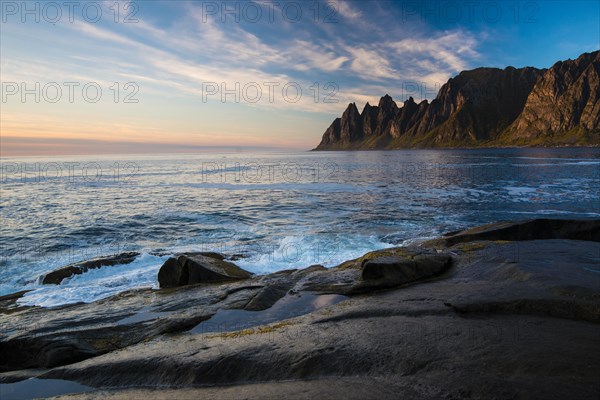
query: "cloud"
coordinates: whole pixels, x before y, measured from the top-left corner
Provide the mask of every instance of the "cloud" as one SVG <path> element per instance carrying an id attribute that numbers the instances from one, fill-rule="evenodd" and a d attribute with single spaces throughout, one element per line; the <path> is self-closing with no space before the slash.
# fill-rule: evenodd
<path id="1" fill-rule="evenodd" d="M 337 12 L 345 18 L 351 21 L 354 21 L 362 18 L 362 12 L 353 8 L 347 1 L 338 1 L 332 4 L 337 7 Z"/>
<path id="2" fill-rule="evenodd" d="M 334 109 L 335 104 L 316 102 L 310 88 L 315 82 L 296 78 L 286 73 L 276 73 L 265 71 L 262 67 L 277 64 L 282 65 L 282 69 L 307 71 L 317 68 L 327 71 L 336 71 L 349 59 L 305 41 L 296 41 L 286 50 L 279 51 L 261 42 L 259 38 L 249 32 L 240 32 L 237 26 L 233 32 L 239 36 L 234 40 L 214 22 L 208 22 L 197 29 L 201 39 L 211 43 L 204 48 L 205 56 L 212 51 L 220 50 L 210 62 L 196 61 L 192 57 L 188 57 L 154 47 L 95 26 L 90 28 L 84 24 L 77 24 L 72 27 L 87 35 L 128 46 L 136 57 L 142 58 L 144 66 L 150 66 L 153 76 L 143 75 L 143 80 L 157 84 L 163 81 L 163 86 L 196 96 L 202 96 L 202 85 L 208 83 L 224 84 L 227 89 L 235 88 L 236 82 L 242 87 L 247 84 L 258 83 L 264 91 L 270 90 L 264 83 L 273 82 L 277 84 L 277 93 L 271 101 L 268 92 L 264 92 L 257 103 L 247 102 L 247 105 L 281 109 L 295 109 L 300 111 L 323 112 Z M 283 94 L 283 87 L 288 84 L 301 87 L 303 93 L 298 102 L 287 100 L 295 96 L 293 90 L 287 99 Z M 162 43 L 172 47 L 171 39 L 167 36 Z M 136 76 L 135 72 L 123 71 L 122 76 Z M 147 25 L 142 29 L 152 32 L 153 28 Z M 221 96 L 217 95 L 209 98 L 219 100 Z M 319 82 L 320 86 L 326 82 Z"/>
<path id="3" fill-rule="evenodd" d="M 285 53 L 288 65 L 291 69 L 295 69 L 301 71 L 308 71 L 317 69 L 328 72 L 339 71 L 342 67 L 350 58 L 346 56 L 340 55 L 324 47 L 309 41 L 300 40 L 296 40 Z"/>
<path id="4" fill-rule="evenodd" d="M 372 79 L 393 78 L 397 77 L 397 73 L 391 67 L 389 59 L 384 55 L 374 50 L 368 50 L 364 48 L 357 48 L 347 47 L 347 51 L 351 54 L 352 58 L 351 69 L 360 75 L 363 79 L 368 78 Z"/>
<path id="5" fill-rule="evenodd" d="M 135 41 L 126 37 L 110 31 L 103 29 L 99 28 L 96 24 L 83 22 L 78 20 L 76 20 L 72 23 L 72 27 L 77 30 L 88 35 L 93 36 L 99 39 L 112 41 L 120 44 L 127 45 L 132 45 L 136 43 Z"/>
<path id="6" fill-rule="evenodd" d="M 394 42 L 387 43 L 387 46 L 395 52 L 397 56 L 408 58 L 421 65 L 429 68 L 429 72 L 433 72 L 440 68 L 454 72 L 462 71 L 468 67 L 468 59 L 477 58 L 478 54 L 475 49 L 477 42 L 473 36 L 468 33 L 462 31 L 449 33 L 435 38 L 409 38 Z"/>
<path id="7" fill-rule="evenodd" d="M 445 32 L 436 37 L 420 37 L 416 35 L 398 40 L 368 38 L 375 46 L 365 47 L 364 43 L 353 43 L 342 37 L 331 40 L 327 36 L 310 41 L 298 38 L 279 42 L 271 40 L 269 44 L 255 33 L 245 30 L 242 24 L 221 23 L 210 18 L 203 18 L 200 8 L 190 5 L 188 11 L 191 23 L 180 22 L 176 27 L 177 32 L 157 28 L 148 22 L 133 24 L 127 28 L 145 32 L 151 41 L 145 43 L 106 30 L 99 27 L 82 24 L 74 26 L 85 34 L 127 46 L 143 59 L 152 72 L 144 74 L 139 71 L 126 71 L 125 75 L 136 75 L 145 77 L 145 81 L 159 84 L 162 79 L 168 87 L 193 95 L 201 95 L 200 88 L 203 82 L 224 82 L 231 88 L 237 81 L 242 85 L 252 82 L 277 82 L 282 86 L 289 82 L 297 82 L 306 89 L 315 83 L 295 75 L 297 72 L 314 75 L 320 71 L 322 84 L 332 80 L 345 87 L 345 92 L 357 93 L 361 92 L 361 83 L 385 81 L 393 88 L 402 86 L 405 81 L 420 81 L 432 87 L 440 85 L 440 80 L 445 81 L 452 75 L 469 67 L 471 60 L 479 56 L 476 50 L 477 42 L 473 36 L 461 31 Z M 311 103 L 304 100 L 296 103 L 286 102 L 279 104 L 263 101 L 249 106 L 283 107 L 306 111 L 330 111 L 332 106 Z M 338 4 L 340 14 L 348 19 L 361 20 L 361 13 L 344 1 Z M 334 24 L 338 30 L 343 28 L 343 24 Z M 363 97 L 368 97 L 372 94 L 364 92 Z"/>

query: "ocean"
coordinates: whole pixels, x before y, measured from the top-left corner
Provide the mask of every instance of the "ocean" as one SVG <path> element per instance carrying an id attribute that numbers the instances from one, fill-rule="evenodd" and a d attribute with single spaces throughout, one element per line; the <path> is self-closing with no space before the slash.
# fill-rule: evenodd
<path id="1" fill-rule="evenodd" d="M 350 152 L 287 152 L 105 156 L 1 158 L 0 232 L 0 295 L 29 290 L 18 303 L 46 307 L 93 301 L 134 288 L 158 288 L 157 271 L 170 254 L 185 251 L 212 251 L 244 256 L 235 261 L 239 266 L 257 274 L 321 264 L 330 267 L 373 250 L 417 242 L 448 232 L 494 221 L 534 218 L 600 218 L 600 149 L 582 148 L 536 149 L 410 150 Z M 65 280 L 59 285 L 40 285 L 39 278 L 49 271 L 74 262 L 128 251 L 142 253 L 133 263 L 100 268 Z"/>

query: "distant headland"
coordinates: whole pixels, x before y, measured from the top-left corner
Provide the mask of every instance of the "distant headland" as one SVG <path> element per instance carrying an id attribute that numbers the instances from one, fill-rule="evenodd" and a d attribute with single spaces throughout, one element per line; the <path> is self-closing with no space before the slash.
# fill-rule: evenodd
<path id="1" fill-rule="evenodd" d="M 420 148 L 498 147 L 519 146 L 600 146 L 600 50 L 590 53 L 584 53 L 575 60 L 559 61 L 549 69 L 508 67 L 504 69 L 482 68 L 462 72 L 442 86 L 436 98 L 430 103 L 426 100 L 417 104 L 411 96 L 400 108 L 388 94 L 380 99 L 378 106 L 365 105 L 360 113 L 355 103 L 350 103 L 340 118 L 336 118 L 324 134 L 320 144 L 313 150 L 354 150 Z"/>

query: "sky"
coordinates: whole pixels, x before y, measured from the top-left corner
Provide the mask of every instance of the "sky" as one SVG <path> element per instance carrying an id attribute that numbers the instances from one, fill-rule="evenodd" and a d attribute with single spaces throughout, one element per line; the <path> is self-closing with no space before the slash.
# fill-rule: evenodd
<path id="1" fill-rule="evenodd" d="M 417 101 L 434 99 L 441 85 L 461 71 L 483 66 L 503 68 L 507 66 L 549 68 L 556 62 L 600 49 L 600 1 L 349 1 L 129 1 L 1 1 L 0 35 L 0 156 L 5 157 L 33 155 L 191 152 L 224 149 L 284 149 L 307 150 L 316 147 L 325 129 L 353 101 L 361 110 L 365 103 L 377 104 L 381 96 L 388 93 L 399 103 L 411 96 Z"/>

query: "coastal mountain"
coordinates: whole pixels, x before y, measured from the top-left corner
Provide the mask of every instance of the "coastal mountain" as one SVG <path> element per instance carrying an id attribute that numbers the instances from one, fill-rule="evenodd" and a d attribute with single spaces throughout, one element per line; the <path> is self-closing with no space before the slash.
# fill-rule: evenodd
<path id="1" fill-rule="evenodd" d="M 595 133 L 596 144 L 600 143 L 598 135 L 600 128 L 600 51 L 584 54 L 574 61 L 559 62 L 549 69 L 536 84 L 527 99 L 524 109 L 505 133 L 506 140 L 517 142 L 542 142 L 548 136 L 561 138 L 561 135 L 584 136 L 588 133 Z"/>
<path id="2" fill-rule="evenodd" d="M 442 86 L 436 98 L 430 103 L 426 100 L 417 104 L 411 96 L 400 108 L 388 94 L 381 98 L 377 107 L 367 103 L 360 113 L 355 103 L 350 103 L 341 118 L 337 118 L 325 132 L 321 142 L 315 150 L 350 150 L 408 148 L 517 146 L 598 145 L 600 141 L 600 50 L 592 53 L 585 53 L 575 60 L 560 61 L 549 69 L 526 68 L 480 68 L 462 72 Z"/>

